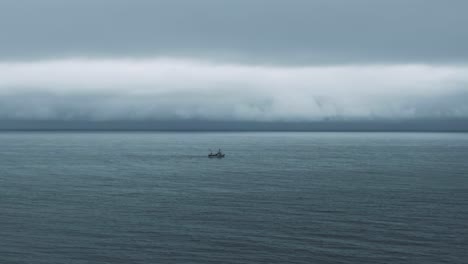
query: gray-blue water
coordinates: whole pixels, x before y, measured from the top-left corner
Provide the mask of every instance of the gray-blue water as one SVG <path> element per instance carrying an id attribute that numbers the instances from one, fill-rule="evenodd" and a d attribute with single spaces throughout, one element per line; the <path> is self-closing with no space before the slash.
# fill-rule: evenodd
<path id="1" fill-rule="evenodd" d="M 0 133 L 0 263 L 275 263 L 468 263 L 468 134 L 446 133 L 162 133 L 26 133 Z M 208 149 L 220 147 L 226 152 L 226 159 L 207 159 Z"/>

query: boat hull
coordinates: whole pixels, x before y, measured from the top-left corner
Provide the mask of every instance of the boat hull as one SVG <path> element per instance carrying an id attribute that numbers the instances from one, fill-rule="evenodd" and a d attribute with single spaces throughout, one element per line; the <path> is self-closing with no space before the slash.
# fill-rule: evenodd
<path id="1" fill-rule="evenodd" d="M 225 156 L 225 154 L 220 154 L 222 155 L 216 154 L 213 155 L 209 154 L 208 157 L 211 158 L 224 158 Z"/>

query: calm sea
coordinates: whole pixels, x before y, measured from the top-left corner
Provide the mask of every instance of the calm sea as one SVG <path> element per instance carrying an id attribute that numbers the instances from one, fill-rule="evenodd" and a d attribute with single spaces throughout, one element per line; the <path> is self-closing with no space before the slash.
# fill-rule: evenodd
<path id="1" fill-rule="evenodd" d="M 6 132 L 0 134 L 0 263 L 61 263 L 332 263 L 468 263 L 468 134 L 455 133 L 136 133 Z M 207 159 L 209 148 L 216 150 L 221 147 L 226 153 L 225 159 Z"/>

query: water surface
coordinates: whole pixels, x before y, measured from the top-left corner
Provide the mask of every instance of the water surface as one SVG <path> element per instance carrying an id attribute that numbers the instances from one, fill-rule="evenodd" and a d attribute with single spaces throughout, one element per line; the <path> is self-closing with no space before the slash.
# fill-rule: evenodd
<path id="1" fill-rule="evenodd" d="M 0 263 L 274 263 L 466 263 L 468 230 L 468 134 L 458 133 L 134 133 L 9 132 L 0 134 Z M 226 159 L 207 159 L 208 150 L 220 147 L 226 152 Z"/>

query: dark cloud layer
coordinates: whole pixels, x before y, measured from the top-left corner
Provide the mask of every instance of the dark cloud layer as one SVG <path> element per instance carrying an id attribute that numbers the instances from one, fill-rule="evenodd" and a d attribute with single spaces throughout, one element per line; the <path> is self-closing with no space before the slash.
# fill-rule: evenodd
<path id="1" fill-rule="evenodd" d="M 160 56 L 197 58 L 260 63 L 318 64 L 325 63 L 339 64 L 344 63 L 462 63 L 468 62 L 468 15 L 468 1 L 460 0 L 356 0 L 352 1 L 334 0 L 237 0 L 233 1 L 201 0 L 196 1 L 182 0 L 161 1 L 155 0 L 124 1 L 120 0 L 83 0 L 77 1 L 55 0 L 1 0 L 0 5 L 0 60 L 23 60 L 76 56 L 133 57 Z"/>

